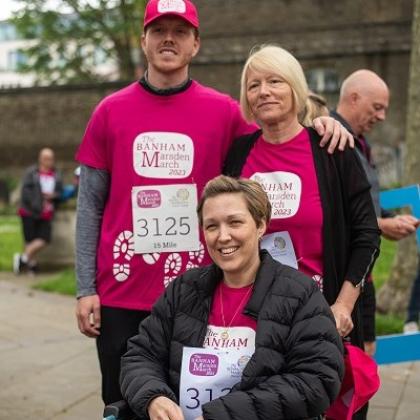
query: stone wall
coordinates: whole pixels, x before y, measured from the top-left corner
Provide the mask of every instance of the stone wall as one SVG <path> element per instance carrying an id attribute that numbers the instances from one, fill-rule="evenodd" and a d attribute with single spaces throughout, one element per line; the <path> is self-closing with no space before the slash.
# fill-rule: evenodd
<path id="1" fill-rule="evenodd" d="M 397 151 L 404 139 L 412 12 L 413 0 L 343 0 L 338 2 L 320 0 L 195 0 L 201 15 L 202 48 L 192 68 L 192 75 L 200 81 L 238 97 L 241 67 L 251 47 L 259 43 L 275 42 L 292 51 L 300 60 L 306 70 L 317 69 L 329 69 L 337 72 L 340 81 L 357 68 L 369 68 L 380 74 L 390 85 L 392 94 L 388 120 L 372 132 L 371 141 L 380 149 L 382 145 Z M 96 103 L 107 94 L 127 84 L 127 82 L 87 86 L 73 86 L 11 90 L 0 90 L 0 177 L 20 175 L 23 167 L 35 161 L 39 148 L 50 145 L 56 150 L 58 162 L 70 175 L 75 165 L 73 158 L 88 119 Z M 327 95 L 330 105 L 334 106 L 337 99 L 337 91 Z"/>
<path id="2" fill-rule="evenodd" d="M 75 243 L 75 233 L 76 215 L 75 210 L 67 209 L 61 209 L 56 212 L 53 223 L 51 242 L 48 246 L 41 251 L 37 257 L 42 270 L 53 270 L 65 266 L 72 265 L 74 261 Z"/>
<path id="3" fill-rule="evenodd" d="M 102 85 L 80 86 L 62 86 L 42 88 L 28 88 L 4 90 L 0 90 L 0 176 L 21 174 L 22 168 L 36 161 L 39 149 L 46 146 L 51 147 L 55 150 L 60 167 L 74 169 L 73 158 L 77 147 L 82 137 L 88 119 L 93 109 L 99 100 L 114 90 L 124 86 L 124 83 L 111 83 Z M 69 176 L 73 173 L 69 170 Z"/>

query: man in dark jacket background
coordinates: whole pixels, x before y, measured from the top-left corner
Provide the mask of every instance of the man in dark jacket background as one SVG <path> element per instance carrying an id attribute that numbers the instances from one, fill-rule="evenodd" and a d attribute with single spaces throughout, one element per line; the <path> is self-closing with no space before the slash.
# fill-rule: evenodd
<path id="1" fill-rule="evenodd" d="M 371 131 L 376 124 L 385 120 L 389 102 L 389 90 L 385 82 L 373 71 L 361 69 L 349 75 L 344 81 L 341 88 L 339 100 L 336 111 L 331 112 L 332 116 L 339 120 L 355 137 L 356 150 L 362 163 L 371 186 L 371 194 L 379 227 L 384 237 L 391 240 L 400 240 L 415 232 L 420 220 L 410 215 L 394 215 L 380 208 L 379 199 L 380 190 L 377 170 L 371 155 L 371 148 L 364 134 Z M 375 352 L 375 334 L 374 313 L 376 305 L 373 281 L 369 281 L 365 287 L 363 298 L 364 306 L 368 306 L 364 312 L 364 330 L 365 351 L 372 356 Z"/>
<path id="2" fill-rule="evenodd" d="M 53 150 L 49 148 L 43 148 L 39 153 L 38 160 L 38 164 L 30 167 L 25 172 L 22 182 L 20 206 L 17 213 L 21 216 L 25 246 L 23 254 L 15 254 L 13 261 L 13 269 L 16 275 L 25 270 L 34 273 L 37 268 L 36 255 L 51 241 L 51 233 L 52 221 L 56 205 L 61 195 L 62 189 L 62 180 L 61 175 L 55 168 L 55 159 Z"/>
<path id="3" fill-rule="evenodd" d="M 383 236 L 391 240 L 400 240 L 415 232 L 419 220 L 410 215 L 394 215 L 380 208 L 379 197 L 380 189 L 378 175 L 371 153 L 371 148 L 364 134 L 371 131 L 375 125 L 385 120 L 389 104 L 389 90 L 387 84 L 373 71 L 362 69 L 352 73 L 343 81 L 340 92 L 340 96 L 336 111 L 332 111 L 331 115 L 341 122 L 354 136 L 355 140 L 356 150 L 371 186 L 371 194 L 379 227 Z M 363 324 L 363 331 L 365 352 L 371 356 L 375 355 L 376 347 L 375 320 L 376 301 L 374 284 L 370 275 L 365 285 L 361 300 Z M 366 405 L 354 417 L 361 420 L 366 418 L 368 405 Z"/>

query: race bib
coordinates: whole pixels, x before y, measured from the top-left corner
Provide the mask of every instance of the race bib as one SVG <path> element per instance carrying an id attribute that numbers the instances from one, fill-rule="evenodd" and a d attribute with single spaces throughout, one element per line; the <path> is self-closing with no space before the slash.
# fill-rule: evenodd
<path id="1" fill-rule="evenodd" d="M 182 361 L 180 387 L 180 406 L 184 414 L 185 420 L 193 420 L 202 415 L 201 406 L 206 403 L 229 393 L 232 387 L 237 383 L 241 381 L 243 370 L 253 354 L 239 349 L 219 350 L 200 348 L 184 347 Z"/>
<path id="2" fill-rule="evenodd" d="M 134 238 L 134 253 L 142 253 L 197 251 L 200 247 L 198 218 L 196 213 L 197 201 L 197 189 L 195 184 L 181 184 L 177 185 L 132 187 L 132 207 Z"/>
<path id="3" fill-rule="evenodd" d="M 262 249 L 266 249 L 274 259 L 285 265 L 298 269 L 298 265 L 292 241 L 290 235 L 286 230 L 282 232 L 278 232 L 266 235 L 263 236 L 260 245 Z"/>

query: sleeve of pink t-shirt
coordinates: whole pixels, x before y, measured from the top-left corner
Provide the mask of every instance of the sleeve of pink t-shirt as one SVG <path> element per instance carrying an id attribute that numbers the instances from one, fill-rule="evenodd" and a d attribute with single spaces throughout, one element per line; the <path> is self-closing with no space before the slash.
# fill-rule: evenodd
<path id="1" fill-rule="evenodd" d="M 107 152 L 109 146 L 108 141 L 106 118 L 106 108 L 104 103 L 100 103 L 94 111 L 88 123 L 81 145 L 80 145 L 76 155 L 76 160 L 83 164 L 94 168 L 101 169 L 110 170 L 109 159 L 108 161 Z"/>

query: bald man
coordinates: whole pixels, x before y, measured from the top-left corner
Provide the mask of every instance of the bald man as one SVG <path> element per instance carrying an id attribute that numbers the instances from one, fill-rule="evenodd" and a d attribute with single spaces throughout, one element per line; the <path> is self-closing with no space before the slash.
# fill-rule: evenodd
<path id="1" fill-rule="evenodd" d="M 390 93 L 387 84 L 372 70 L 360 69 L 349 75 L 344 81 L 341 87 L 339 100 L 336 111 L 332 111 L 330 115 L 338 120 L 354 135 L 357 152 L 360 158 L 368 179 L 371 184 L 371 194 L 374 205 L 379 227 L 384 237 L 393 240 L 399 240 L 414 233 L 420 221 L 411 215 L 402 215 L 394 216 L 380 208 L 379 197 L 379 186 L 378 175 L 371 154 L 371 148 L 365 137 L 377 124 L 385 120 L 389 104 Z M 365 284 L 364 292 L 362 298 L 363 329 L 365 350 L 369 355 L 373 356 L 376 350 L 375 319 L 376 302 L 374 285 L 371 278 Z M 367 404 L 353 417 L 359 420 L 367 418 Z"/>
<path id="2" fill-rule="evenodd" d="M 344 81 L 341 88 L 339 101 L 336 112 L 330 114 L 340 121 L 354 135 L 358 152 L 372 187 L 372 197 L 377 214 L 379 226 L 384 237 L 393 240 L 399 240 L 413 233 L 420 221 L 410 215 L 402 215 L 390 218 L 388 213 L 381 211 L 379 203 L 379 186 L 377 173 L 371 155 L 370 147 L 364 135 L 370 132 L 375 125 L 385 120 L 389 104 L 389 90 L 387 84 L 373 71 L 362 69 L 350 74 Z"/>
<path id="3" fill-rule="evenodd" d="M 38 164 L 31 166 L 26 171 L 22 183 L 20 208 L 17 213 L 21 216 L 25 245 L 23 254 L 15 254 L 13 260 L 13 269 L 16 275 L 24 271 L 34 274 L 37 269 L 36 255 L 51 241 L 51 225 L 56 205 L 61 194 L 62 190 L 62 182 L 61 175 L 54 167 L 55 159 L 53 150 L 49 148 L 44 148 L 40 150 L 38 157 Z"/>

